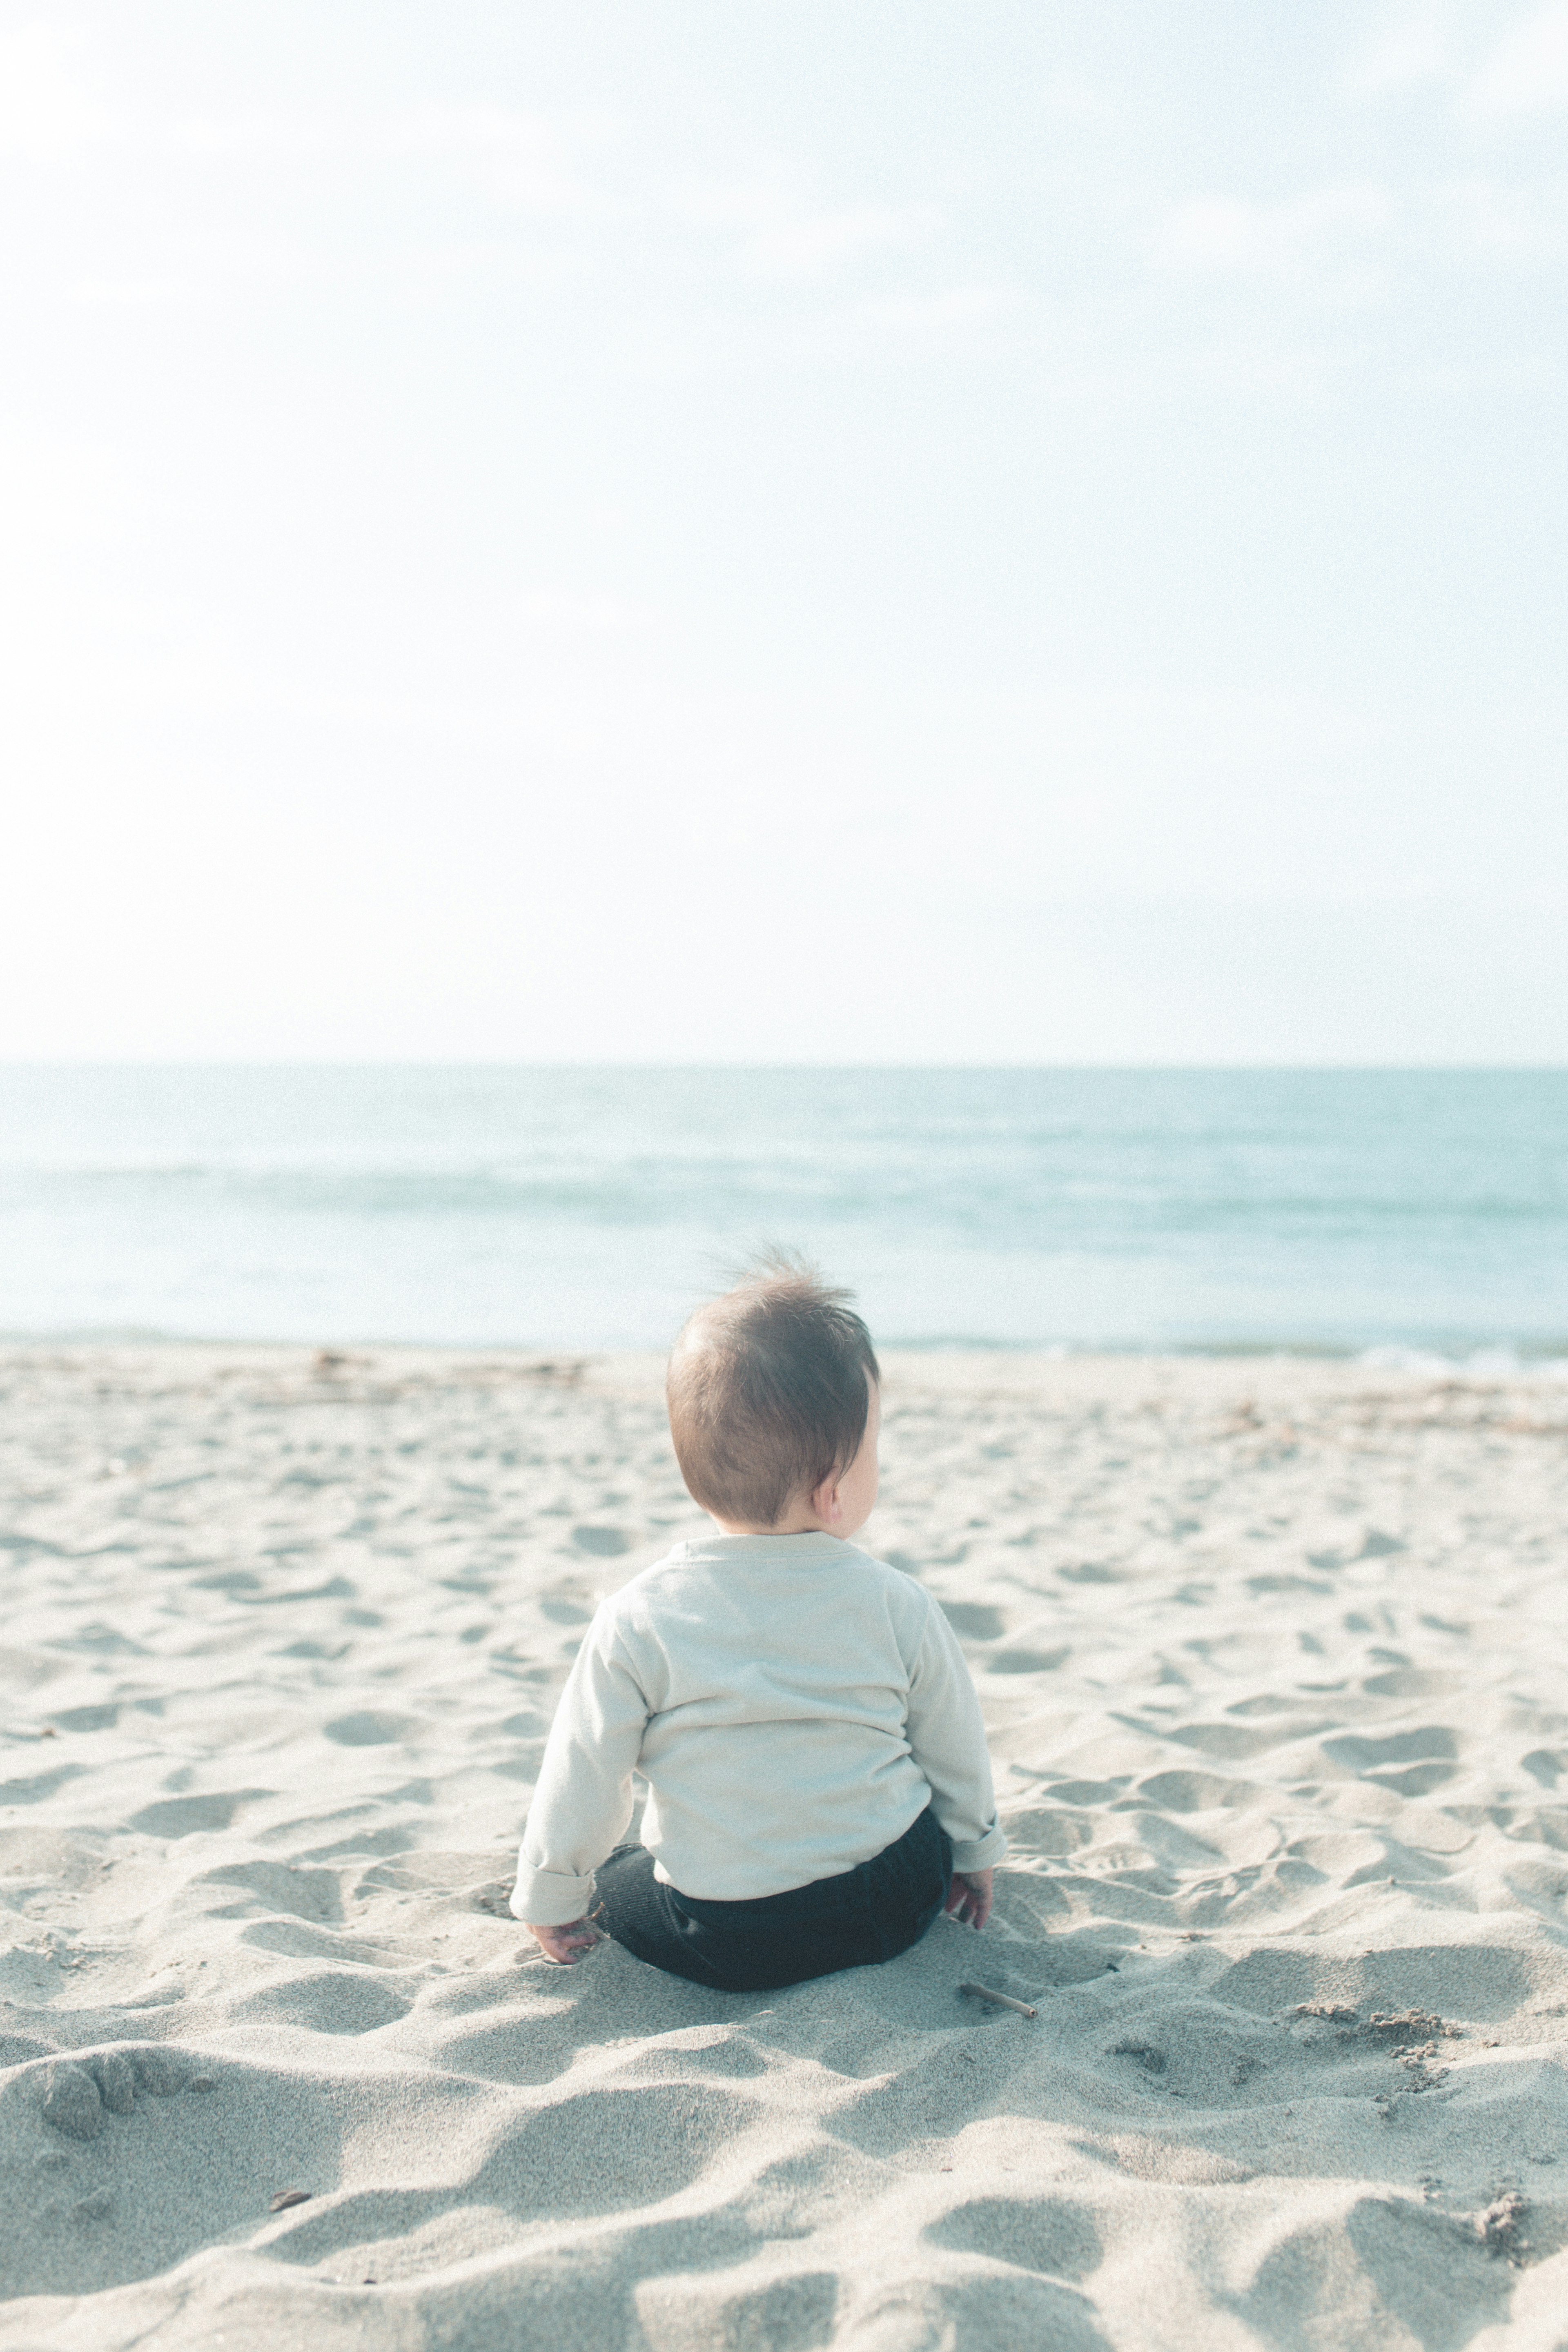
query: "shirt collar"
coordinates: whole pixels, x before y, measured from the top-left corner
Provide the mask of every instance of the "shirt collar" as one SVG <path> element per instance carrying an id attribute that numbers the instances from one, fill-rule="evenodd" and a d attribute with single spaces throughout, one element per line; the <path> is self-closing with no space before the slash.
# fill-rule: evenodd
<path id="1" fill-rule="evenodd" d="M 818 1529 L 789 1534 L 765 1533 L 727 1534 L 717 1530 L 689 1539 L 679 1549 L 687 1560 L 739 1563 L 756 1561 L 784 1567 L 812 1564 L 842 1558 L 855 1547 L 848 1541 Z"/>

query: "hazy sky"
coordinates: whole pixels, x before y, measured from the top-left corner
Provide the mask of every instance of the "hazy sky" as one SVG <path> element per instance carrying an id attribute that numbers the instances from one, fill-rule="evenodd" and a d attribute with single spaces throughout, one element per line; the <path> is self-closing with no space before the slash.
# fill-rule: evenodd
<path id="1" fill-rule="evenodd" d="M 1564 625 L 1568 5 L 1264 5 L 1264 0 L 711 0 L 711 5 L 494 0 L 104 0 L 0 12 L 0 546 L 6 797 L 0 1055 L 53 1057 L 1248 1061 L 1568 1060 L 1568 665 Z"/>

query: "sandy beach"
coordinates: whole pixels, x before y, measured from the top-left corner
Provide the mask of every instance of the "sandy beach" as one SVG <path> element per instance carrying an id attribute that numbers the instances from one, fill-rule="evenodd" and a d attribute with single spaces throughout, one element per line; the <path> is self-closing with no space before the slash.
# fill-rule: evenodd
<path id="1" fill-rule="evenodd" d="M 884 1496 L 864 1540 L 939 1597 L 964 1643 L 984 1704 L 1012 1853 L 984 1937 L 942 1923 L 901 1961 L 775 1994 L 725 1997 L 649 1972 L 610 1946 L 571 1972 L 550 1967 L 505 1909 L 512 1859 L 555 1696 L 595 1601 L 698 1523 L 670 1455 L 653 1359 L 173 1347 L 12 1349 L 4 1354 L 0 2021 L 0 2343 L 57 2352 L 158 2346 L 770 2352 L 833 2344 L 875 2352 L 1173 2347 L 1548 2352 L 1568 2341 L 1568 1652 L 1563 1602 L 1568 1383 L 1308 1361 L 895 1357 L 887 1370 Z M 1036 2008 L 1032 2020 L 959 1992 L 973 1979 Z"/>

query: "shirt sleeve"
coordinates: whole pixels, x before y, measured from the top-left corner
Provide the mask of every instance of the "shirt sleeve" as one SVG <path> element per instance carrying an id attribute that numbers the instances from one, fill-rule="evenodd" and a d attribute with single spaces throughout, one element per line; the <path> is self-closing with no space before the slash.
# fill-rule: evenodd
<path id="1" fill-rule="evenodd" d="M 516 1917 L 540 1925 L 566 1925 L 583 1916 L 591 1899 L 595 1870 L 615 1846 L 629 1822 L 633 1807 L 632 1778 L 649 1710 L 644 1693 L 621 1648 L 607 1608 L 601 1608 L 580 1648 L 555 1714 L 525 1826 L 510 1909 Z"/>
<path id="2" fill-rule="evenodd" d="M 931 1788 L 937 1820 L 952 1843 L 954 1870 L 963 1872 L 989 1868 L 1005 1857 L 1008 1843 L 997 1819 L 987 1746 L 979 1703 L 962 1650 L 940 1606 L 931 1601 L 912 1672 L 905 1728 L 912 1755 Z"/>

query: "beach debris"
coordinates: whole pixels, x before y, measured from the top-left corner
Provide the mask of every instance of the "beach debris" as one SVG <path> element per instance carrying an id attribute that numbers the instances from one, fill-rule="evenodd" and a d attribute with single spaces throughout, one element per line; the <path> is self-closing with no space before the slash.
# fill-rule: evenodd
<path id="1" fill-rule="evenodd" d="M 135 2084 L 133 2070 L 121 2051 L 109 2050 L 90 2057 L 86 2063 L 96 2082 L 103 2105 L 111 2113 L 126 2116 L 132 2111 Z"/>
<path id="2" fill-rule="evenodd" d="M 1374 2012 L 1364 2020 L 1353 2006 L 1327 2001 L 1296 2003 L 1291 2014 L 1305 2020 L 1337 2025 L 1364 2039 L 1405 2045 L 1394 2049 L 1394 2056 L 1431 2055 L 1436 2040 L 1463 2038 L 1463 2028 L 1433 2013 L 1413 2009 L 1394 2012 Z"/>
<path id="3" fill-rule="evenodd" d="M 190 2078 L 187 2087 L 191 2092 L 201 2094 L 209 2093 L 216 2089 L 216 2079 L 211 2074 L 201 2073 L 195 2075 Z"/>
<path id="4" fill-rule="evenodd" d="M 56 2060 L 46 2066 L 42 2116 L 47 2125 L 71 2137 L 86 2140 L 96 2137 L 102 2126 L 102 2104 L 98 2084 L 87 2069 L 69 2060 Z"/>
<path id="5" fill-rule="evenodd" d="M 1488 2252 L 1519 2264 L 1530 2249 L 1530 2241 L 1522 2235 L 1522 2226 L 1529 2210 L 1528 2201 L 1515 2189 L 1501 2192 L 1476 2219 L 1476 2231 Z"/>
<path id="6" fill-rule="evenodd" d="M 330 1378 L 337 1374 L 351 1360 L 344 1353 L 327 1349 L 321 1349 L 317 1351 L 312 1360 L 311 1370 L 317 1378 Z"/>
<path id="7" fill-rule="evenodd" d="M 1464 2029 L 1433 2013 L 1410 2009 L 1400 2012 L 1384 2013 L 1373 2012 L 1366 2022 L 1366 2031 L 1382 2038 L 1414 2042 L 1421 2039 L 1462 2038 Z"/>
<path id="8" fill-rule="evenodd" d="M 1395 2012 L 1374 2012 L 1364 2020 L 1357 2010 L 1343 2003 L 1322 2001 L 1296 2004 L 1291 2013 L 1303 2021 L 1337 2027 L 1340 2045 L 1370 2044 L 1387 2053 L 1408 2074 L 1410 2092 L 1433 2090 L 1447 2079 L 1448 2070 L 1436 2063 L 1439 2040 L 1463 2038 L 1464 2029 L 1431 2012 L 1412 2009 Z M 1386 2116 L 1393 2113 L 1383 2094 L 1373 2103 Z"/>
<path id="9" fill-rule="evenodd" d="M 297 2187 L 291 2187 L 280 2190 L 273 2194 L 269 2200 L 268 2210 L 273 2213 L 278 2213 L 309 2201 L 312 2192 Z"/>
<path id="10" fill-rule="evenodd" d="M 972 1981 L 963 1981 L 957 1988 L 960 1994 L 969 1996 L 993 2007 L 1003 2009 L 1026 2018 L 1035 2019 L 1038 2009 L 1010 1995 Z"/>
<path id="11" fill-rule="evenodd" d="M 112 2211 L 113 2199 L 111 2192 L 105 2188 L 89 2192 L 75 2202 L 71 2209 L 71 2219 L 79 2223 L 91 2223 L 106 2220 Z"/>

